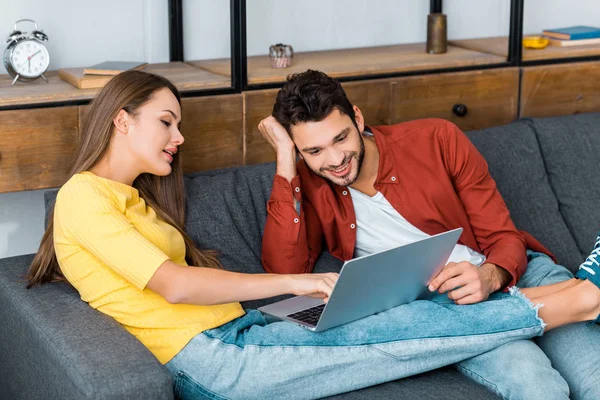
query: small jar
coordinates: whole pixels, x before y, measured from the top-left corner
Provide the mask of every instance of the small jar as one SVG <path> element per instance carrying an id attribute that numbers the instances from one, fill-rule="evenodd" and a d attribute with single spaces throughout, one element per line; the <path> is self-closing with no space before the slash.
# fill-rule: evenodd
<path id="1" fill-rule="evenodd" d="M 294 53 L 291 45 L 289 45 L 278 43 L 280 44 L 271 45 L 269 49 L 270 63 L 272 68 L 286 68 L 291 66 Z"/>

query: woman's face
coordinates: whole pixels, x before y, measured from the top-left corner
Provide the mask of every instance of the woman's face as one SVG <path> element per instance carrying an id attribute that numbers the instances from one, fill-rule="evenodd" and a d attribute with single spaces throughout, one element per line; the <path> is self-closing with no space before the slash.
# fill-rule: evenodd
<path id="1" fill-rule="evenodd" d="M 181 108 L 176 98 L 168 88 L 158 90 L 152 95 L 151 100 L 138 109 L 135 116 L 129 116 L 127 140 L 129 149 L 133 163 L 140 173 L 149 173 L 160 176 L 165 176 L 171 173 L 171 164 L 179 146 L 184 143 L 184 138 L 179 130 L 181 119 Z"/>

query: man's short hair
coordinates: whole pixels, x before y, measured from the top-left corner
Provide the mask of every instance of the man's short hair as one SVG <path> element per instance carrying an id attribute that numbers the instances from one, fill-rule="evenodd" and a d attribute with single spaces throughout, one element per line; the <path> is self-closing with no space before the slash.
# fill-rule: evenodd
<path id="1" fill-rule="evenodd" d="M 287 81 L 278 93 L 272 114 L 277 121 L 291 134 L 290 127 L 299 123 L 310 122 L 318 122 L 323 120 L 336 108 L 340 113 L 348 115 L 357 128 L 353 107 L 340 83 L 322 72 L 310 69 L 304 72 L 288 76 Z"/>

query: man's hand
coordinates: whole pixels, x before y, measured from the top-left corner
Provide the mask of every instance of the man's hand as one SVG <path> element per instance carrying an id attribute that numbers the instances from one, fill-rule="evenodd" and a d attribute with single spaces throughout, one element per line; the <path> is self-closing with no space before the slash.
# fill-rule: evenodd
<path id="1" fill-rule="evenodd" d="M 281 151 L 291 151 L 295 148 L 293 142 L 285 128 L 272 116 L 269 116 L 260 121 L 258 127 L 262 135 L 274 149 L 278 153 Z"/>
<path id="2" fill-rule="evenodd" d="M 277 162 L 277 174 L 282 176 L 290 181 L 297 175 L 296 166 L 296 149 L 294 143 L 285 128 L 272 116 L 268 116 L 268 117 L 260 121 L 258 127 L 263 137 L 266 139 L 276 152 Z"/>
<path id="3" fill-rule="evenodd" d="M 491 263 L 486 263 L 479 267 L 465 261 L 458 263 L 448 263 L 436 277 L 429 283 L 429 290 L 433 292 L 437 290 L 440 294 L 448 292 L 448 297 L 457 304 L 471 304 L 480 302 L 486 300 L 490 294 L 502 288 L 510 279 L 510 274 L 505 270 Z"/>

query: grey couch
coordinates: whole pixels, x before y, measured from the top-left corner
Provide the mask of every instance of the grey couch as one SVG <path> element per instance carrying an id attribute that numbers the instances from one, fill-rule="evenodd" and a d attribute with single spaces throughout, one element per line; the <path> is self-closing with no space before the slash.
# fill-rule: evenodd
<path id="1" fill-rule="evenodd" d="M 77 293 L 66 284 L 50 284 L 27 291 L 22 277 L 32 259 L 32 255 L 0 259 L 0 399 L 169 399 L 173 398 L 172 384 L 165 368 L 132 336 L 111 319 L 93 310 L 79 299 Z M 591 248 L 600 225 L 600 186 L 597 175 L 600 162 L 600 113 L 568 117 L 523 120 L 504 126 L 469 133 L 469 137 L 486 158 L 518 228 L 529 231 L 550 249 L 564 265 L 574 270 Z M 265 205 L 270 193 L 274 164 L 254 166 L 195 174 L 185 177 L 188 196 L 188 231 L 201 247 L 218 249 L 227 269 L 255 273 L 262 272 L 260 261 L 261 237 L 266 216 Z M 450 367 L 428 373 L 333 397 L 348 399 L 404 398 L 409 399 L 479 399 L 497 398 L 491 392 L 467 379 Z M 317 264 L 316 271 L 338 270 L 342 264 L 325 252 Z M 53 204 L 55 193 L 51 191 L 46 194 L 47 207 Z M 245 307 L 258 307 L 263 301 L 246 302 Z"/>

